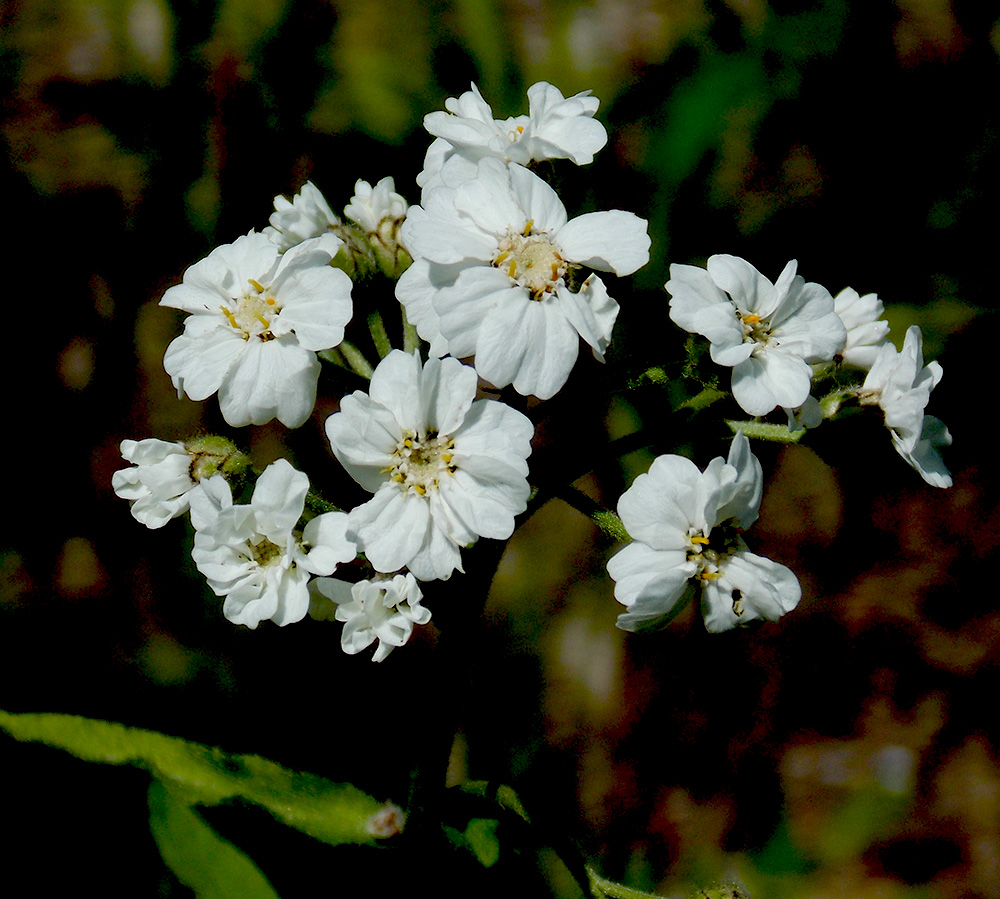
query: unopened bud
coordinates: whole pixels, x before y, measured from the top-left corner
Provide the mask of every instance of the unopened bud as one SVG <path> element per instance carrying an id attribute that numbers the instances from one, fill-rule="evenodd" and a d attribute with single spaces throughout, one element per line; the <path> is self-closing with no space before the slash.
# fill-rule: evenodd
<path id="1" fill-rule="evenodd" d="M 209 478 L 216 474 L 222 474 L 228 479 L 239 478 L 244 474 L 250 462 L 249 456 L 239 450 L 234 443 L 219 435 L 206 435 L 187 440 L 184 445 L 192 460 L 191 469 L 191 478 L 196 482 Z"/>

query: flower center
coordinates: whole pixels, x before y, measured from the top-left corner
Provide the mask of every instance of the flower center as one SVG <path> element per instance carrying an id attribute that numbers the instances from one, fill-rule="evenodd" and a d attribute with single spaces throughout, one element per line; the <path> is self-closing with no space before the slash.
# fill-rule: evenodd
<path id="1" fill-rule="evenodd" d="M 771 334 L 770 323 L 757 315 L 748 313 L 742 313 L 737 309 L 737 316 L 742 327 L 744 343 L 750 342 L 766 346 L 770 345 L 774 342 Z"/>
<path id="2" fill-rule="evenodd" d="M 496 267 L 506 272 L 511 281 L 528 290 L 532 300 L 541 301 L 550 295 L 562 280 L 568 268 L 556 247 L 544 233 L 532 233 L 533 221 L 529 220 L 520 234 L 508 228 L 508 235 L 498 243 L 498 251 L 492 263 Z"/>
<path id="3" fill-rule="evenodd" d="M 457 467 L 452 463 L 454 442 L 450 437 L 439 435 L 434 431 L 428 431 L 426 437 L 421 438 L 411 431 L 405 431 L 393 455 L 394 463 L 388 472 L 392 481 L 397 482 L 405 493 L 412 491 L 422 496 L 426 495 L 429 489 L 438 489 L 441 476 L 445 473 L 453 475 Z"/>
<path id="4" fill-rule="evenodd" d="M 691 527 L 687 536 L 687 559 L 696 563 L 698 567 L 695 577 L 704 581 L 714 580 L 722 576 L 722 567 L 727 559 L 742 547 L 739 535 L 741 530 L 731 519 L 710 529 L 707 535 Z"/>
<path id="5" fill-rule="evenodd" d="M 250 288 L 237 303 L 234 311 L 224 306 L 220 307 L 232 327 L 241 333 L 245 341 L 255 337 L 263 341 L 274 339 L 274 335 L 270 332 L 271 319 L 280 311 L 280 307 L 270 288 L 262 285 L 253 279 L 249 279 Z"/>
<path id="6" fill-rule="evenodd" d="M 255 544 L 249 544 L 250 558 L 260 566 L 265 567 L 281 559 L 284 549 L 263 537 L 260 542 Z"/>

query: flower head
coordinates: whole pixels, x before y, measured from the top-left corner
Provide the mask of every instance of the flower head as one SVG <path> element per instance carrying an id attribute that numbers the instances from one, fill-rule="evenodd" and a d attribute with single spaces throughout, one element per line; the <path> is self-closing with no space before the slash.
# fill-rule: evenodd
<path id="1" fill-rule="evenodd" d="M 302 242 L 322 235 L 331 229 L 337 228 L 341 223 L 322 194 L 311 181 L 307 181 L 291 201 L 280 195 L 274 197 L 274 211 L 270 217 L 270 225 L 262 231 L 282 252 Z"/>
<path id="2" fill-rule="evenodd" d="M 442 184 L 453 186 L 475 175 L 478 161 L 488 156 L 523 165 L 533 161 L 567 158 L 579 165 L 588 164 L 607 141 L 607 131 L 594 117 L 600 102 L 586 91 L 567 98 L 551 84 L 538 82 L 528 89 L 529 114 L 503 120 L 494 119 L 492 110 L 475 85 L 460 97 L 448 99 L 445 104 L 447 112 L 433 112 L 424 117 L 424 128 L 437 138 L 428 149 L 423 170 L 416 180 L 425 192 Z"/>
<path id="3" fill-rule="evenodd" d="M 333 617 L 344 624 L 342 635 L 342 649 L 349 654 L 357 654 L 378 639 L 378 646 L 371 660 L 381 663 L 395 647 L 403 646 L 409 639 L 415 624 L 424 625 L 431 619 L 431 612 L 419 604 L 423 594 L 412 574 L 407 573 L 388 578 L 378 578 L 351 584 L 332 578 L 317 578 L 312 582 L 313 602 L 310 612 L 314 617 Z M 335 607 L 331 616 L 329 607 L 332 603 Z"/>
<path id="4" fill-rule="evenodd" d="M 400 228 L 408 209 L 407 201 L 394 190 L 394 181 L 390 176 L 379 181 L 374 188 L 367 182 L 360 180 L 356 181 L 355 193 L 344 214 L 364 232 L 364 240 L 360 241 L 346 229 L 344 233 L 356 258 L 361 252 L 371 256 L 372 263 L 393 279 L 397 279 L 407 268 L 412 260 L 400 241 Z"/>
<path id="5" fill-rule="evenodd" d="M 140 441 L 123 440 L 120 447 L 123 458 L 133 466 L 115 472 L 112 477 L 112 485 L 116 495 L 132 502 L 131 511 L 134 518 L 151 529 L 163 527 L 170 519 L 188 512 L 190 493 L 197 485 L 192 476 L 192 457 L 184 443 L 150 439 Z"/>
<path id="6" fill-rule="evenodd" d="M 689 459 L 675 455 L 658 456 L 646 474 L 640 475 L 620 499 L 617 510 L 633 541 L 608 561 L 608 572 L 615 581 L 615 598 L 629 610 L 618 617 L 618 626 L 632 632 L 668 620 L 682 608 L 680 601 L 694 584 L 699 588 L 706 629 L 716 633 L 758 619 L 774 621 L 797 605 L 801 591 L 796 577 L 787 567 L 749 552 L 741 534 L 757 517 L 762 491 L 762 469 L 741 432 L 733 439 L 727 460 L 717 456 L 702 473 Z"/>
<path id="7" fill-rule="evenodd" d="M 710 342 L 710 356 L 718 364 L 732 368 L 732 389 L 735 400 L 751 416 L 761 416 L 778 406 L 795 409 L 803 405 L 809 395 L 813 363 L 832 360 L 846 342 L 846 328 L 835 312 L 833 299 L 825 288 L 796 276 L 797 263 L 791 260 L 773 284 L 742 258 L 718 254 L 709 258 L 707 269 L 686 265 L 671 264 L 666 290 L 671 294 L 670 318 L 685 330 L 705 336 Z"/>
<path id="8" fill-rule="evenodd" d="M 951 445 L 952 439 L 947 428 L 937 418 L 923 414 L 931 392 L 942 377 L 942 368 L 938 362 L 923 363 L 921 331 L 917 326 L 911 326 L 906 333 L 902 349 L 898 352 L 890 342 L 880 348 L 872 366 L 858 393 L 862 405 L 878 405 L 883 411 L 896 450 L 929 484 L 939 487 L 951 487 L 952 480 L 936 447 Z"/>
<path id="9" fill-rule="evenodd" d="M 889 323 L 883 320 L 884 306 L 875 294 L 859 295 L 857 291 L 848 287 L 839 292 L 834 298 L 835 310 L 845 326 L 847 335 L 845 345 L 838 355 L 845 364 L 865 369 L 870 369 L 881 347 L 886 344 L 889 330 Z"/>
<path id="10" fill-rule="evenodd" d="M 390 573 L 406 567 L 420 580 L 446 579 L 461 565 L 460 548 L 474 543 L 479 537 L 506 539 L 514 529 L 514 516 L 525 509 L 528 495 L 527 462 L 533 429 L 529 419 L 504 404 L 490 400 L 474 400 L 477 381 L 475 371 L 452 358 L 432 359 L 422 366 L 419 357 L 396 350 L 384 358 L 372 375 L 370 393 L 356 392 L 341 401 L 341 411 L 328 418 L 325 428 L 334 452 L 349 474 L 375 497 L 350 512 L 350 531 L 376 571 Z"/>
<path id="11" fill-rule="evenodd" d="M 352 316 L 351 281 L 345 273 L 328 265 L 341 243 L 331 233 L 299 244 L 282 254 L 265 235 L 253 232 L 218 248 L 186 271 L 182 284 L 169 288 L 159 304 L 188 311 L 184 332 L 169 345 L 163 363 L 180 395 L 186 393 L 192 400 L 203 400 L 217 391 L 223 416 L 230 425 L 263 424 L 276 417 L 288 427 L 302 426 L 314 406 L 320 365 L 315 352 L 337 346 L 343 340 L 344 328 Z"/>
<path id="12" fill-rule="evenodd" d="M 184 442 L 168 442 L 156 439 L 121 441 L 121 454 L 126 461 L 133 463 L 132 467 L 115 472 L 112 477 L 112 486 L 117 495 L 132 502 L 131 510 L 134 517 L 151 529 L 162 527 L 167 521 L 188 511 L 191 492 L 201 480 L 219 473 L 230 476 L 242 476 L 250 460 L 227 439 L 214 435 L 206 435 Z"/>
<path id="13" fill-rule="evenodd" d="M 622 210 L 589 213 L 570 220 L 558 196 L 546 183 L 525 168 L 487 157 L 479 163 L 476 177 L 455 188 L 441 187 L 427 195 L 425 205 L 412 207 L 403 226 L 403 242 L 416 260 L 399 281 L 395 292 L 421 336 L 430 341 L 434 355 L 475 356 L 475 366 L 480 375 L 498 387 L 512 384 L 519 393 L 548 399 L 563 386 L 577 358 L 581 337 L 590 345 L 596 357 L 602 360 L 619 308 L 597 275 L 582 276 L 584 268 L 630 275 L 648 261 L 650 243 L 644 219 Z"/>
<path id="14" fill-rule="evenodd" d="M 192 557 L 216 595 L 225 597 L 223 612 L 230 621 L 253 628 L 267 618 L 282 626 L 304 618 L 309 608 L 308 581 L 311 575 L 331 575 L 339 564 L 353 560 L 357 552 L 354 542 L 347 538 L 347 514 L 333 511 L 311 519 L 300 532 L 297 527 L 309 485 L 308 478 L 282 458 L 268 466 L 258 480 L 249 505 L 234 505 L 228 481 L 218 475 L 202 483 L 191 495 L 191 519 L 196 530 Z"/>
<path id="15" fill-rule="evenodd" d="M 373 188 L 367 181 L 357 180 L 355 188 L 355 194 L 344 211 L 347 218 L 354 222 L 367 233 L 377 233 L 386 219 L 397 220 L 405 217 L 408 205 L 405 199 L 395 191 L 393 177 L 382 178 Z"/>

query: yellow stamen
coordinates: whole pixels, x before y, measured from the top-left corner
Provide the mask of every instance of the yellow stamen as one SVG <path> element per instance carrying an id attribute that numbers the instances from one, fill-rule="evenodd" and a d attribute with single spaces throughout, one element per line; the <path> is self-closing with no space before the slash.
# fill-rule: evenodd
<path id="1" fill-rule="evenodd" d="M 263 325 L 265 329 L 269 327 L 269 321 L 265 317 L 260 314 L 255 314 L 254 317 Z"/>
<path id="2" fill-rule="evenodd" d="M 415 491 L 422 496 L 426 495 L 426 487 L 422 484 L 417 483 L 414 486 Z"/>
<path id="3" fill-rule="evenodd" d="M 535 220 L 531 219 L 526 222 L 523 232 L 523 236 L 528 236 L 531 234 L 534 222 Z"/>
<path id="4" fill-rule="evenodd" d="M 522 134 L 524 131 L 524 126 L 517 126 L 517 130 L 519 134 Z"/>
<path id="5" fill-rule="evenodd" d="M 259 293 L 264 293 L 265 289 L 260 283 L 252 278 L 248 280 L 252 287 Z"/>
<path id="6" fill-rule="evenodd" d="M 761 322 L 761 317 L 752 313 L 751 315 L 745 315 L 742 319 L 744 323 L 749 324 L 755 324 Z"/>
<path id="7" fill-rule="evenodd" d="M 266 303 L 271 306 L 273 306 L 276 304 L 276 300 L 273 298 L 269 297 L 266 299 Z"/>
<path id="8" fill-rule="evenodd" d="M 506 251 L 499 254 L 494 261 L 494 264 L 499 267 L 499 265 L 505 261 L 509 257 L 510 253 Z"/>
<path id="9" fill-rule="evenodd" d="M 559 277 L 558 264 L 554 262 L 552 264 L 552 271 L 551 280 L 554 282 L 558 281 Z"/>
<path id="10" fill-rule="evenodd" d="M 233 328 L 238 330 L 242 330 L 236 320 L 232 312 L 224 306 L 220 306 L 220 309 L 226 317 Z"/>
<path id="11" fill-rule="evenodd" d="M 516 276 L 516 260 L 512 259 L 510 262 L 508 270 L 508 274 L 511 279 L 514 279 Z"/>
<path id="12" fill-rule="evenodd" d="M 700 576 L 702 580 L 714 580 L 720 578 L 722 575 L 718 572 L 702 572 Z"/>
<path id="13" fill-rule="evenodd" d="M 709 538 L 701 536 L 693 536 L 689 538 L 691 543 L 706 545 L 710 543 Z"/>

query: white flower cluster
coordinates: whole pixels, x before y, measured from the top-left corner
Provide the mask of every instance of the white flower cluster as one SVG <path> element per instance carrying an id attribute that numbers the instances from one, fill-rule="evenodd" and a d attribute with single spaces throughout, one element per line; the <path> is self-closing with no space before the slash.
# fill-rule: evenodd
<path id="1" fill-rule="evenodd" d="M 790 428 L 816 427 L 825 417 L 821 402 L 810 394 L 818 374 L 827 375 L 828 362 L 869 372 L 859 389 L 834 394 L 835 406 L 852 392 L 863 404 L 880 405 L 897 451 L 928 483 L 944 488 L 952 482 L 935 447 L 951 443 L 947 429 L 936 419 L 923 416 L 931 390 L 942 377 L 938 363 L 923 366 L 919 328 L 910 328 L 901 353 L 888 340 L 889 324 L 881 320 L 883 306 L 875 294 L 861 295 L 847 287 L 834 298 L 823 286 L 806 281 L 796 273 L 797 262 L 790 261 L 774 284 L 739 256 L 717 255 L 710 257 L 706 268 L 672 264 L 666 290 L 670 293 L 669 314 L 676 325 L 709 339 L 711 360 L 732 369 L 732 390 L 735 400 L 749 416 L 764 416 L 780 406 L 788 414 Z"/>
<path id="2" fill-rule="evenodd" d="M 314 414 L 321 361 L 336 363 L 371 381 L 367 389 L 344 395 L 324 426 L 333 456 L 370 497 L 346 512 L 311 494 L 309 478 L 282 458 L 259 473 L 248 502 L 236 502 L 233 487 L 248 472 L 249 460 L 224 439 L 123 441 L 120 450 L 130 466 L 113 475 L 114 492 L 132 502 L 132 515 L 151 529 L 187 513 L 195 530 L 192 558 L 232 621 L 254 629 L 264 619 L 283 625 L 311 617 L 343 622 L 342 648 L 353 655 L 377 643 L 373 658 L 380 662 L 430 620 L 421 586 L 463 571 L 463 553 L 481 538 L 505 541 L 528 506 L 532 421 L 503 402 L 481 396 L 481 383 L 546 401 L 567 385 L 583 342 L 602 361 L 620 309 L 598 273 L 629 276 L 647 263 L 651 246 L 645 219 L 616 208 L 571 217 L 557 192 L 536 173 L 537 163 L 553 159 L 587 165 L 608 140 L 589 91 L 569 97 L 542 81 L 528 89 L 528 114 L 499 120 L 475 87 L 424 119 L 432 137 L 419 178 L 421 204 L 410 207 L 388 177 L 372 185 L 360 179 L 341 219 L 311 181 L 291 200 L 276 196 L 268 227 L 213 250 L 165 293 L 160 304 L 187 312 L 183 333 L 169 344 L 163 363 L 179 394 L 201 401 L 217 393 L 223 419 L 233 427 L 277 421 L 298 429 Z M 879 299 L 846 288 L 837 297 L 798 276 L 791 261 L 774 284 L 740 257 L 712 256 L 705 268 L 673 264 L 667 285 L 673 322 L 708 339 L 712 361 L 732 369 L 732 396 L 750 417 L 784 409 L 792 429 L 816 426 L 847 398 L 881 408 L 898 452 L 933 485 L 951 483 L 935 447 L 951 441 L 943 424 L 922 414 L 942 369 L 923 364 L 919 329 L 911 329 L 899 354 L 889 342 Z M 627 631 L 666 622 L 697 591 L 708 631 L 721 631 L 756 620 L 774 621 L 797 605 L 801 590 L 791 570 L 749 552 L 741 534 L 756 519 L 763 487 L 762 467 L 739 432 L 726 458 L 714 458 L 703 472 L 681 455 L 662 455 L 622 494 L 617 512 L 633 540 L 607 563 Z M 378 303 L 355 317 L 353 290 L 376 288 L 375 270 L 393 280 L 405 350 L 393 349 Z M 367 326 L 381 361 L 374 365 L 344 335 L 355 318 Z M 851 367 L 866 373 L 847 389 L 836 378 Z M 838 392 L 820 397 L 816 390 L 833 372 Z M 351 564 L 351 582 L 330 577 Z"/>
<path id="3" fill-rule="evenodd" d="M 571 219 L 556 192 L 526 166 L 532 162 L 561 158 L 587 164 L 606 141 L 606 130 L 592 118 L 599 101 L 583 93 L 567 99 L 552 85 L 540 83 L 529 89 L 530 115 L 499 122 L 476 89 L 446 103 L 449 113 L 431 113 L 424 124 L 436 137 L 418 182 L 423 185 L 422 204 L 409 209 L 401 237 L 415 263 L 400 277 L 395 294 L 434 356 L 473 357 L 477 373 L 496 387 L 512 385 L 518 393 L 548 399 L 564 386 L 576 361 L 581 339 L 602 360 L 619 310 L 596 270 L 629 276 L 648 262 L 650 244 L 646 222 L 629 211 L 615 210 L 585 214 Z"/>

